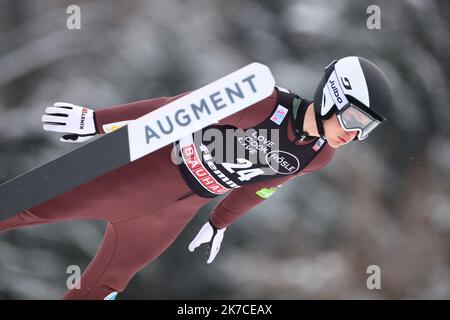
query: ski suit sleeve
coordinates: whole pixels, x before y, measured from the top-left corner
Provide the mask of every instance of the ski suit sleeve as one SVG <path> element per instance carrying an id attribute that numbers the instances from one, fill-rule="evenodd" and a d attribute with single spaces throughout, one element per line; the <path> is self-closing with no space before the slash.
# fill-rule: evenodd
<path id="1" fill-rule="evenodd" d="M 96 126 L 99 133 L 104 134 L 106 126 L 115 124 L 119 127 L 127 122 L 138 118 L 163 106 L 185 95 L 190 92 L 186 92 L 172 97 L 161 97 L 128 103 L 107 108 L 100 109 L 95 111 Z"/>
<path id="2" fill-rule="evenodd" d="M 241 216 L 267 199 L 285 183 L 289 178 L 284 177 L 268 181 L 268 182 L 251 184 L 231 191 L 213 210 L 210 217 L 210 220 L 213 225 L 218 228 L 222 228 L 227 227 L 237 220 Z"/>
<path id="3" fill-rule="evenodd" d="M 213 210 L 210 217 L 210 220 L 213 225 L 218 228 L 222 228 L 227 227 L 236 221 L 241 216 L 267 199 L 285 183 L 289 180 L 310 173 L 317 171 L 325 167 L 331 160 L 334 154 L 334 149 L 327 145 L 323 151 L 304 169 L 297 174 L 290 176 L 283 177 L 263 182 L 247 185 L 237 189 L 232 190 Z"/>

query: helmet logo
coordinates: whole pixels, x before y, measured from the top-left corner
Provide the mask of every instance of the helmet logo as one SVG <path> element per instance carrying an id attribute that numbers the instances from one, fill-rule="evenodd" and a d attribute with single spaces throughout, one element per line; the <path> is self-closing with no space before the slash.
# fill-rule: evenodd
<path id="1" fill-rule="evenodd" d="M 332 98 L 338 110 L 342 109 L 348 102 L 348 101 L 344 93 L 338 78 L 335 71 L 330 75 L 328 82 L 327 80 L 327 83 L 328 91 Z"/>
<path id="2" fill-rule="evenodd" d="M 341 97 L 340 98 L 339 90 L 336 85 L 334 80 L 330 80 L 329 82 L 333 93 L 339 103 L 343 103 L 343 101 Z"/>
<path id="3" fill-rule="evenodd" d="M 352 87 L 348 78 L 346 77 L 341 77 L 341 81 L 345 89 L 346 88 L 347 90 L 351 90 L 352 88 Z"/>

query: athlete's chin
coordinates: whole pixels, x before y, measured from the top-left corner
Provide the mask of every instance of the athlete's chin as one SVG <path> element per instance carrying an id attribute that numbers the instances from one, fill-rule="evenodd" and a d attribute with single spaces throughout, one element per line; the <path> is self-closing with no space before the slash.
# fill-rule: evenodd
<path id="1" fill-rule="evenodd" d="M 337 149 L 343 146 L 345 144 L 334 140 L 328 140 L 328 145 L 334 149 Z"/>

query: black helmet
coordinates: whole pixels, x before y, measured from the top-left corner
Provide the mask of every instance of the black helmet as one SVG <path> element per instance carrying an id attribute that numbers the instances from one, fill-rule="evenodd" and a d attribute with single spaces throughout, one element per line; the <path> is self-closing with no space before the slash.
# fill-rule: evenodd
<path id="1" fill-rule="evenodd" d="M 355 139 L 362 140 L 366 138 L 370 132 L 385 120 L 382 115 L 386 109 L 391 108 L 391 93 L 388 82 L 384 74 L 376 65 L 364 58 L 353 56 L 349 56 L 330 63 L 325 69 L 324 75 L 319 84 L 315 92 L 314 99 L 314 107 L 318 131 L 321 137 L 325 138 L 322 121 L 331 117 L 335 111 L 339 121 L 344 130 L 350 131 L 357 130 L 358 134 Z"/>

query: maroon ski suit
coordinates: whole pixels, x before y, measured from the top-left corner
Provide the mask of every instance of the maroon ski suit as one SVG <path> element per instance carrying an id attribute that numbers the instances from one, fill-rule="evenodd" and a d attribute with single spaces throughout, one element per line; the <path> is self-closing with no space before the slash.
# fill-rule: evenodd
<path id="1" fill-rule="evenodd" d="M 102 299 L 112 292 L 122 292 L 135 274 L 155 259 L 172 243 L 201 207 L 210 200 L 194 193 L 184 180 L 176 164 L 171 161 L 172 144 L 102 176 L 71 191 L 0 222 L 0 232 L 20 227 L 73 219 L 97 219 L 107 221 L 107 228 L 99 250 L 81 277 L 81 289 L 67 290 L 64 299 Z M 318 170 L 326 165 L 332 158 L 334 151 L 326 142 L 322 151 L 302 170 L 292 175 L 286 175 L 270 180 L 247 185 L 232 190 L 213 210 L 210 219 L 215 226 L 221 228 L 229 225 L 246 212 L 265 200 L 258 191 L 262 189 L 278 188 L 286 181 L 300 175 Z M 96 111 L 97 128 L 104 133 L 101 125 L 135 119 L 164 105 L 183 95 L 172 97 L 163 97 L 130 103 Z M 270 117 L 277 103 L 278 90 L 274 90 L 271 96 L 256 104 L 219 122 L 219 125 L 232 125 L 238 128 L 248 128 Z M 291 141 L 296 141 L 290 120 L 287 135 Z M 302 143 L 294 142 L 303 145 L 312 142 L 307 140 Z"/>

